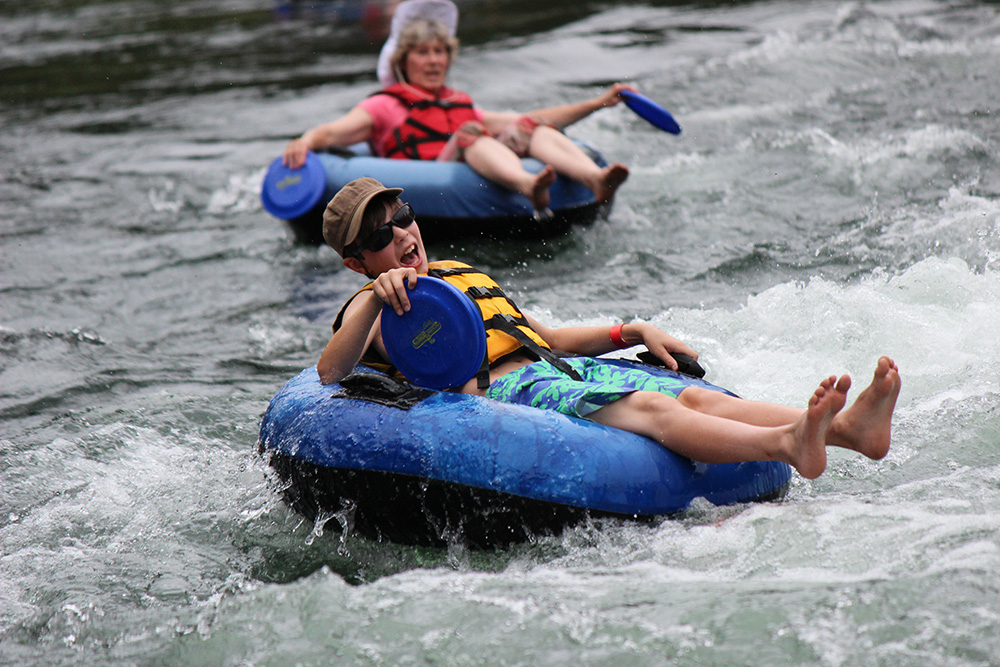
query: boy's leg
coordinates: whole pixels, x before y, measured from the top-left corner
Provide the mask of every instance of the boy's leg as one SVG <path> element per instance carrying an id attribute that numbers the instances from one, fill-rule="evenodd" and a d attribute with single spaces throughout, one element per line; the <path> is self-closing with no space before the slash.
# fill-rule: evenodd
<path id="1" fill-rule="evenodd" d="M 881 459 L 888 453 L 891 437 L 891 421 L 896 401 L 900 392 L 901 382 L 898 367 L 891 358 L 884 356 L 879 359 L 871 384 L 863 390 L 855 402 L 847 409 L 838 414 L 831 425 L 827 440 L 828 444 L 853 450 L 873 459 Z"/>
<path id="2" fill-rule="evenodd" d="M 751 401 L 713 390 L 696 387 L 688 387 L 679 395 L 678 400 L 684 407 L 706 414 L 759 426 L 779 426 L 794 423 L 802 414 L 805 409 L 770 403 Z"/>
<path id="3" fill-rule="evenodd" d="M 679 400 L 654 392 L 635 392 L 591 413 L 588 418 L 600 423 L 649 437 L 678 454 L 706 463 L 727 463 L 775 460 L 790 464 L 803 476 L 811 479 L 819 476 L 826 467 L 825 439 L 828 427 L 836 414 L 846 404 L 846 392 L 850 382 L 845 377 L 838 381 L 832 377 L 823 381 L 810 399 L 808 408 L 792 423 L 780 426 L 759 426 L 695 411 L 682 405 Z"/>
<path id="4" fill-rule="evenodd" d="M 837 414 L 832 423 L 827 438 L 827 445 L 850 449 L 873 459 L 882 459 L 887 453 L 890 445 L 892 416 L 901 385 L 898 368 L 891 358 L 883 356 L 878 361 L 873 380 L 850 407 Z M 698 412 L 758 426 L 778 426 L 793 423 L 801 417 L 803 409 L 768 403 L 748 401 L 718 392 L 689 386 L 677 399 L 682 405 Z"/>

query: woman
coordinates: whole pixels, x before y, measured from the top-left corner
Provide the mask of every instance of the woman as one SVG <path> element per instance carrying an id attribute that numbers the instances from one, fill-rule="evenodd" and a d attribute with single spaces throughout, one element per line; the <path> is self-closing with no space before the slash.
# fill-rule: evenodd
<path id="1" fill-rule="evenodd" d="M 473 106 L 469 96 L 444 85 L 457 48 L 457 41 L 444 24 L 434 20 L 418 19 L 409 21 L 398 36 L 398 44 L 389 60 L 396 82 L 367 98 L 343 117 L 311 129 L 289 143 L 283 154 L 283 163 L 294 169 L 304 164 L 308 152 L 335 146 L 344 147 L 363 141 L 369 142 L 377 156 L 404 159 L 463 161 L 483 177 L 528 197 L 536 211 L 546 215 L 549 203 L 549 189 L 559 173 L 591 188 L 599 202 L 607 202 L 628 176 L 628 168 L 618 162 L 602 169 L 558 129 L 577 121 L 599 109 L 619 103 L 621 90 L 634 90 L 630 85 L 614 84 L 602 95 L 584 102 L 534 111 L 526 115 L 484 111 Z M 538 174 L 524 170 L 520 157 L 531 156 L 546 165 Z"/>

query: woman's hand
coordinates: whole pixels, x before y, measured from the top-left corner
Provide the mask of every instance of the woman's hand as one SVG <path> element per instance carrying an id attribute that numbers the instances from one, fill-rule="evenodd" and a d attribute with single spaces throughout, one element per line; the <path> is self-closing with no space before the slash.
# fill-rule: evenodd
<path id="1" fill-rule="evenodd" d="M 292 169 L 297 169 L 305 164 L 308 152 L 310 148 L 308 141 L 303 137 L 299 137 L 290 141 L 283 153 L 282 160 L 282 164 Z"/>
<path id="2" fill-rule="evenodd" d="M 293 169 L 298 168 L 305 164 L 309 150 L 318 151 L 334 146 L 347 147 L 358 142 L 367 141 L 371 138 L 374 124 L 371 114 L 357 105 L 349 112 L 337 120 L 317 126 L 307 131 L 301 136 L 289 142 L 282 155 L 283 164 Z"/>
<path id="3" fill-rule="evenodd" d="M 401 316 L 410 309 L 410 303 L 407 291 L 415 287 L 417 279 L 417 273 L 415 269 L 410 267 L 392 269 L 381 274 L 373 283 L 373 292 L 382 302 L 390 305 L 397 314 Z"/>
<path id="4" fill-rule="evenodd" d="M 615 83 L 600 95 L 583 101 L 559 106 L 533 110 L 527 114 L 548 122 L 562 129 L 603 108 L 613 106 L 622 101 L 620 93 L 624 90 L 629 90 L 633 92 L 638 92 L 633 85 L 624 83 Z"/>
<path id="5" fill-rule="evenodd" d="M 605 92 L 594 100 L 598 108 L 610 107 L 616 105 L 622 101 L 621 91 L 626 90 L 637 93 L 639 92 L 632 84 L 620 83 L 615 83 Z"/>

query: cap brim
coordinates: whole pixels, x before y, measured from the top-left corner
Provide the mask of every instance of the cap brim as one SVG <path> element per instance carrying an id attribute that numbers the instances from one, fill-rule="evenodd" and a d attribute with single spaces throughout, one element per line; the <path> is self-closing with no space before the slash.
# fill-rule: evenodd
<path id="1" fill-rule="evenodd" d="M 346 248 L 356 241 L 360 235 L 364 212 L 371 200 L 377 196 L 384 194 L 389 194 L 396 197 L 403 192 L 403 188 L 394 188 L 386 187 L 383 189 L 373 191 L 361 199 L 354 209 L 349 229 L 354 226 L 354 234 L 352 239 L 344 243 L 343 248 Z"/>

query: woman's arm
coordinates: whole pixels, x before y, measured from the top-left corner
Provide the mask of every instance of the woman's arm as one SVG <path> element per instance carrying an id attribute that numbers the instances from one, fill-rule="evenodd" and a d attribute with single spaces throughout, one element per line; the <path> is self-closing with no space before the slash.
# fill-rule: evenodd
<path id="1" fill-rule="evenodd" d="M 602 326 L 551 328 L 542 325 L 527 314 L 526 318 L 533 329 L 555 350 L 586 356 L 594 356 L 610 352 L 619 348 L 611 339 L 610 327 Z M 629 323 L 623 325 L 620 332 L 622 340 L 629 346 L 643 344 L 656 356 L 667 364 L 670 369 L 677 370 L 677 362 L 670 355 L 674 352 L 687 355 L 697 360 L 698 354 L 681 341 L 669 335 L 648 323 Z"/>
<path id="2" fill-rule="evenodd" d="M 527 115 L 535 116 L 551 123 L 560 128 L 566 127 L 600 109 L 617 105 L 621 100 L 620 92 L 625 89 L 635 92 L 635 88 L 631 84 L 615 83 L 599 96 L 582 102 L 531 111 Z"/>
<path id="3" fill-rule="evenodd" d="M 548 122 L 561 129 L 583 118 L 600 109 L 616 105 L 621 101 L 620 92 L 624 90 L 636 91 L 633 85 L 628 84 L 616 83 L 602 94 L 592 99 L 577 103 L 531 111 L 526 114 L 515 112 L 494 112 L 480 109 L 484 125 L 492 134 L 497 135 L 524 115 L 532 116 Z"/>
<path id="4" fill-rule="evenodd" d="M 358 106 L 337 120 L 317 126 L 305 132 L 302 136 L 291 141 L 286 147 L 283 154 L 283 164 L 294 169 L 302 166 L 305 162 L 307 152 L 337 146 L 344 147 L 367 140 L 372 136 L 374 125 L 373 117 L 365 110 Z"/>

